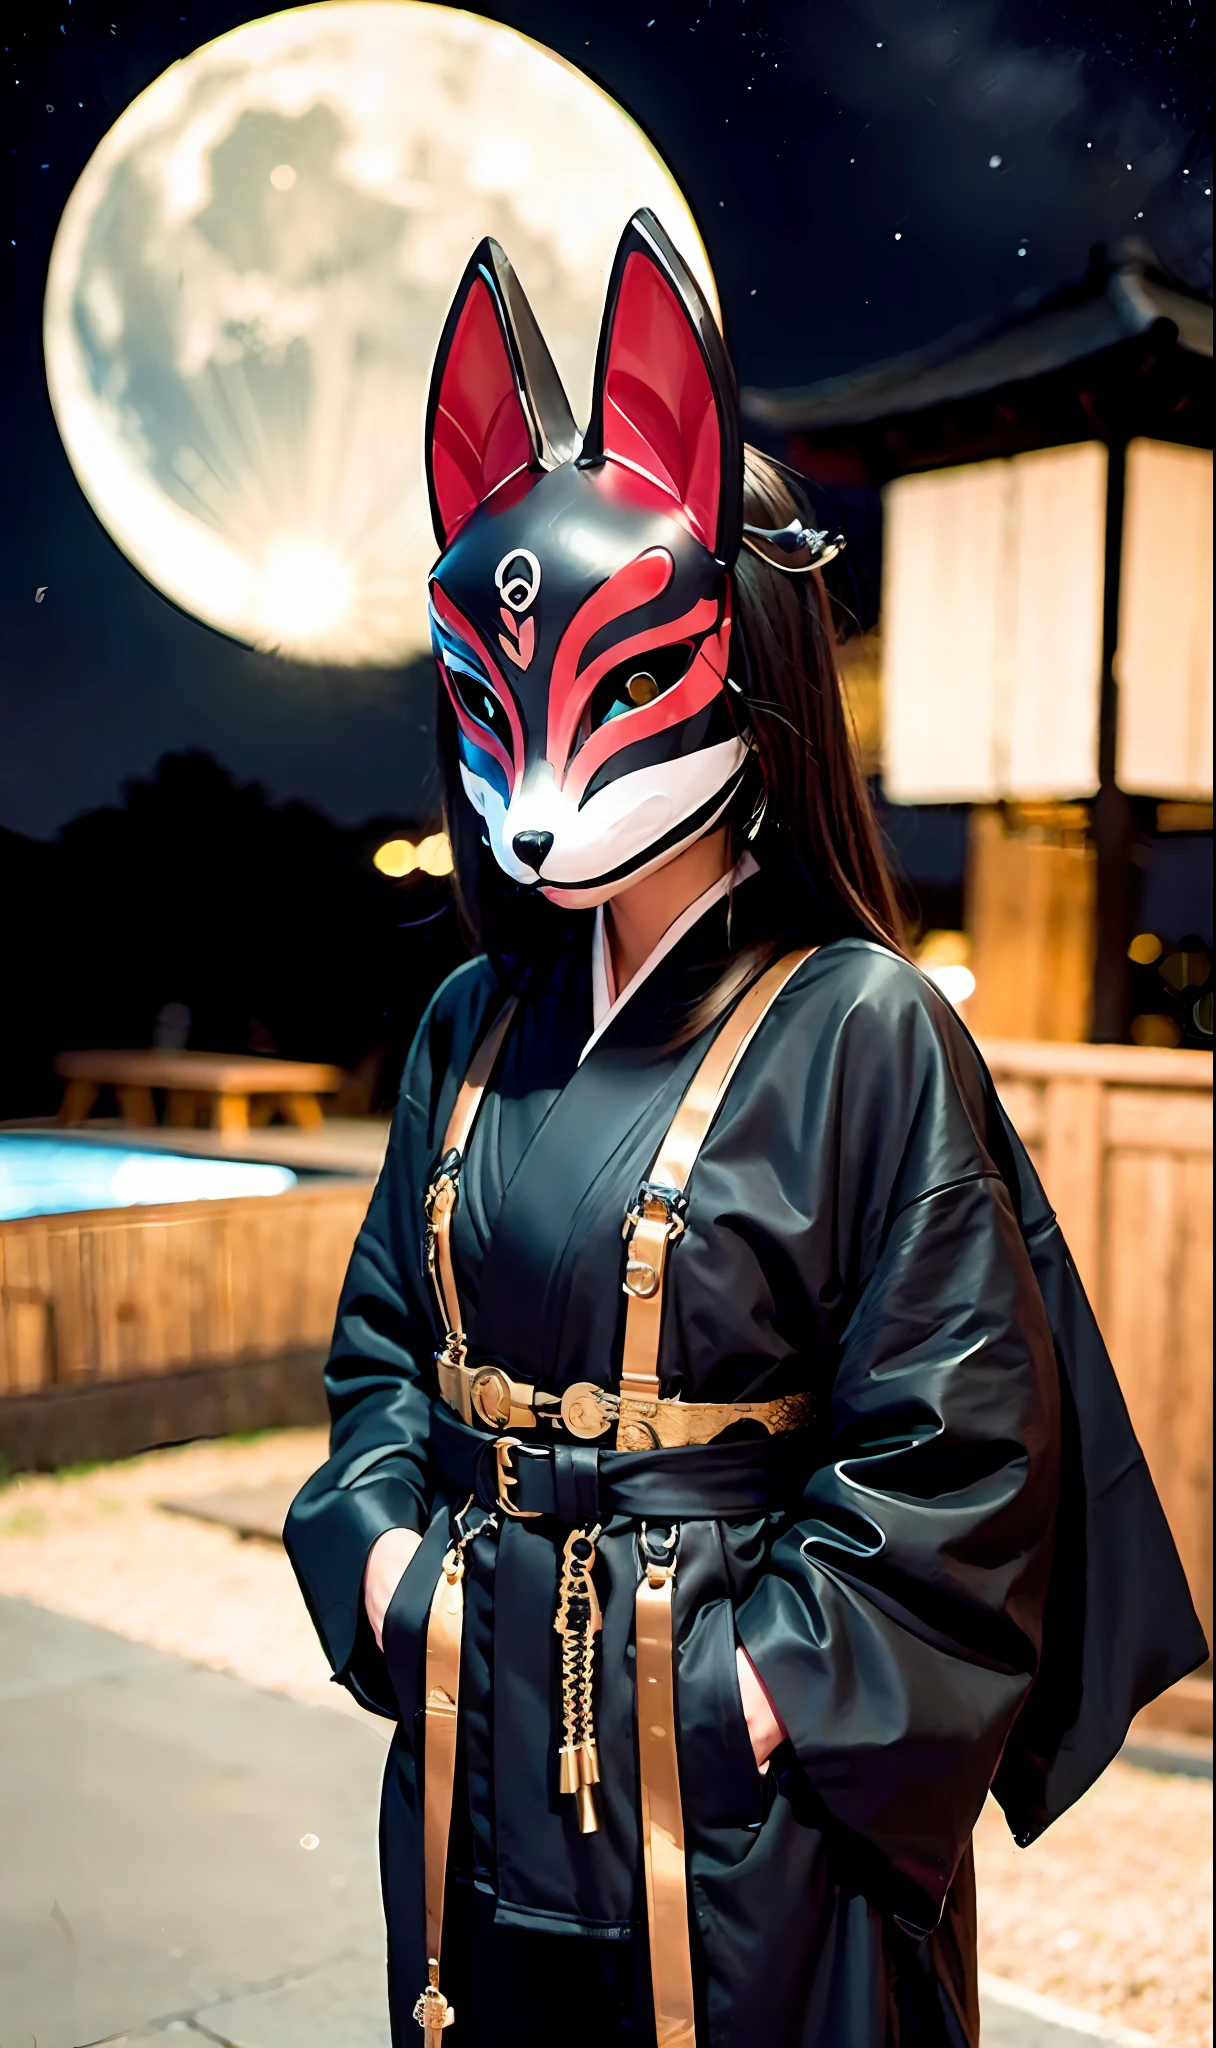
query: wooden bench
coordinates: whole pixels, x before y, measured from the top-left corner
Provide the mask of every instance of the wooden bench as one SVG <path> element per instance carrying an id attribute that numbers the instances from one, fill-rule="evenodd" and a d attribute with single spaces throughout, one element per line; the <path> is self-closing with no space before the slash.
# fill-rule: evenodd
<path id="1" fill-rule="evenodd" d="M 318 1096 L 337 1092 L 344 1076 L 338 1067 L 253 1056 L 147 1049 L 66 1052 L 55 1060 L 55 1072 L 67 1082 L 57 1118 L 63 1126 L 84 1123 L 104 1086 L 114 1088 L 123 1120 L 138 1128 L 152 1128 L 157 1121 L 153 1090 L 166 1091 L 165 1123 L 174 1129 L 194 1128 L 201 1108 L 209 1127 L 226 1134 L 241 1134 L 253 1124 L 267 1124 L 277 1109 L 288 1122 L 309 1130 L 323 1122 Z"/>

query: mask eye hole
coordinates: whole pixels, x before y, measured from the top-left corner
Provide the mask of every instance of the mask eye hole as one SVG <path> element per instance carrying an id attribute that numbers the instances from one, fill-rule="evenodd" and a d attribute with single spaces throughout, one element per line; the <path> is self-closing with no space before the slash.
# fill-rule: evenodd
<path id="1" fill-rule="evenodd" d="M 450 683 L 462 707 L 471 720 L 490 731 L 499 741 L 510 758 L 512 751 L 512 731 L 506 711 L 494 692 L 479 679 L 449 667 L 446 672 Z"/>
<path id="2" fill-rule="evenodd" d="M 692 643 L 683 642 L 658 648 L 618 664 L 603 677 L 595 690 L 585 713 L 580 740 L 611 720 L 652 703 L 678 683 L 687 672 L 695 651 Z"/>

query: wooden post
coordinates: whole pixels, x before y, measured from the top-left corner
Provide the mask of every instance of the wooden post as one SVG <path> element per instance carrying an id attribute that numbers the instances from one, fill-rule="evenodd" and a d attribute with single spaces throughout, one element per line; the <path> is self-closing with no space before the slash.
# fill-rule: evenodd
<path id="1" fill-rule="evenodd" d="M 128 1084 L 117 1086 L 116 1092 L 121 1113 L 125 1122 L 137 1128 L 153 1128 L 156 1124 L 156 1115 L 153 1095 L 150 1087 Z"/>
<path id="2" fill-rule="evenodd" d="M 1094 855 L 1084 842 L 1085 815 L 1079 806 L 1012 806 L 1008 817 L 994 807 L 975 807 L 970 818 L 967 883 L 967 922 L 976 987 L 965 1012 L 970 1028 L 984 1035 L 1035 1040 L 1078 1041 L 1088 1037 L 1093 968 Z"/>
<path id="3" fill-rule="evenodd" d="M 1045 1085 L 1043 1164 L 1044 1179 L 1083 1285 L 1094 1304 L 1101 1299 L 1102 1205 L 1104 1186 L 1104 1091 L 1098 1077 L 1062 1075 L 1051 1077 Z"/>
<path id="4" fill-rule="evenodd" d="M 215 1128 L 225 1135 L 243 1135 L 249 1129 L 249 1102 L 246 1094 L 222 1093 L 215 1098 Z"/>
<path id="5" fill-rule="evenodd" d="M 99 1085 L 89 1081 L 76 1078 L 69 1079 L 65 1087 L 58 1114 L 58 1122 L 63 1125 L 75 1125 L 86 1120 L 100 1093 Z"/>
<path id="6" fill-rule="evenodd" d="M 1091 1036 L 1095 1042 L 1126 1043 L 1128 1032 L 1128 946 L 1132 932 L 1131 863 L 1133 816 L 1131 801 L 1116 783 L 1118 692 L 1116 666 L 1127 443 L 1113 440 L 1109 446 L 1102 671 L 1099 712 L 1098 791 L 1090 812 L 1097 863 L 1097 905 Z"/>

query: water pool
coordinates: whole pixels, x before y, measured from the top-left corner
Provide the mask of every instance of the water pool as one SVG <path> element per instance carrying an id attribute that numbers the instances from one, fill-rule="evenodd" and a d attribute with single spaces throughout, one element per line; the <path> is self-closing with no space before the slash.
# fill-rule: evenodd
<path id="1" fill-rule="evenodd" d="M 148 1149 L 59 1138 L 51 1134 L 0 1132 L 0 1221 L 43 1215 L 278 1194 L 298 1186 L 298 1174 L 281 1165 L 183 1155 Z"/>

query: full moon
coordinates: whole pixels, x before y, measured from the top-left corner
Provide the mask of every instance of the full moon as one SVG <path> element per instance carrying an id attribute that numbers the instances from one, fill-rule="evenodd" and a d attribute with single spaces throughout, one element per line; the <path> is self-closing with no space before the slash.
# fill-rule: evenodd
<path id="1" fill-rule="evenodd" d="M 635 208 L 652 206 L 716 306 L 712 273 L 689 209 L 671 174 L 629 115 L 578 70 L 510 28 L 420 0 L 332 0 L 243 25 L 174 65 L 124 111 L 88 163 L 65 208 L 52 251 L 45 308 L 44 345 L 53 410 L 76 475 L 104 526 L 141 572 L 178 606 L 240 641 L 297 659 L 352 665 L 397 665 L 426 646 L 425 576 L 435 552 L 423 474 L 422 421 L 430 364 L 448 306 L 469 254 L 485 233 L 496 237 L 513 260 L 580 418 L 585 420 L 602 301 L 616 241 Z"/>

